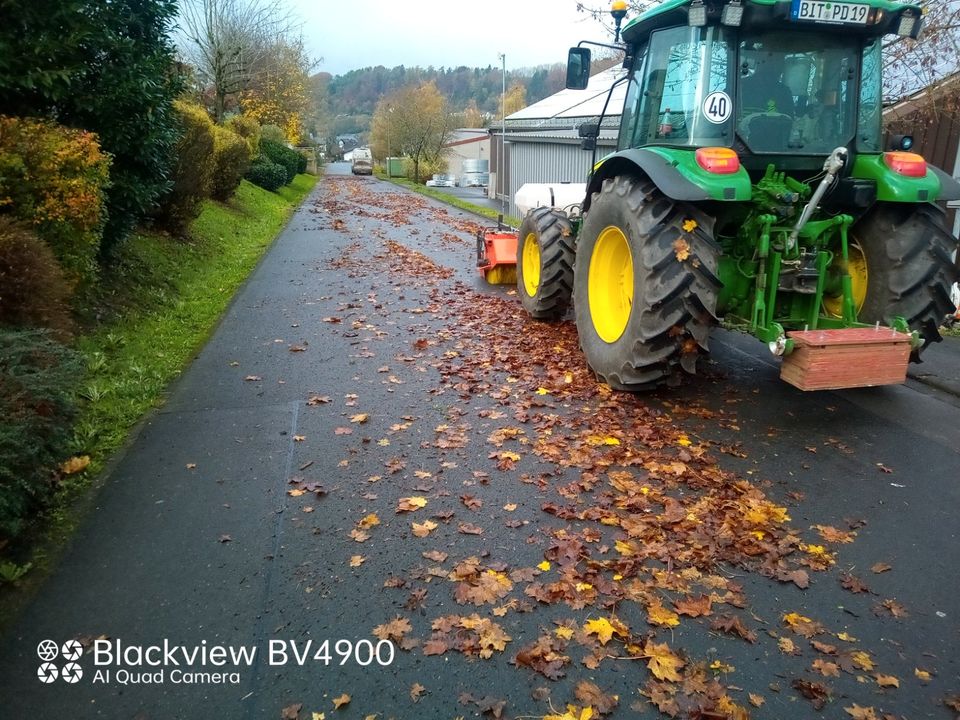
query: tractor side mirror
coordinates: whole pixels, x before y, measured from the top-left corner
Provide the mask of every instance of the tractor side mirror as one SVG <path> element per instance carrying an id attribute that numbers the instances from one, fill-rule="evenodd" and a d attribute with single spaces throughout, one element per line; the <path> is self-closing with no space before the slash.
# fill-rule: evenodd
<path id="1" fill-rule="evenodd" d="M 576 47 L 569 50 L 568 55 L 566 79 L 565 88 L 570 89 L 582 90 L 586 88 L 589 81 L 590 74 L 591 52 L 589 48 Z"/>

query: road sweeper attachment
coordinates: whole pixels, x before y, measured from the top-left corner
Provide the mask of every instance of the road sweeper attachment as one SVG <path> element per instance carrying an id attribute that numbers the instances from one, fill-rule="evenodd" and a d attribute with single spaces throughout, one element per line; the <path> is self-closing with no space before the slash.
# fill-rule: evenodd
<path id="1" fill-rule="evenodd" d="M 503 224 L 501 215 L 496 227 L 484 227 L 479 229 L 477 233 L 477 268 L 482 278 L 491 284 L 515 284 L 517 280 L 516 267 L 516 259 L 518 235 L 516 230 Z"/>

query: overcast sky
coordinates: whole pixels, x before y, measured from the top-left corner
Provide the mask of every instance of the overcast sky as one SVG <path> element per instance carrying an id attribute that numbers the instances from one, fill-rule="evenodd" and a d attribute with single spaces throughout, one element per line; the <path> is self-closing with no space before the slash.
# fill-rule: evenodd
<path id="1" fill-rule="evenodd" d="M 353 69 L 379 65 L 386 66 L 482 67 L 499 65 L 498 52 L 506 53 L 507 70 L 557 62 L 565 63 L 567 49 L 582 39 L 609 41 L 600 25 L 585 13 L 577 13 L 577 0 L 492 0 L 464 2 L 432 0 L 287 0 L 304 22 L 303 33 L 312 56 L 324 58 L 316 70 L 338 75 Z M 587 0 L 586 5 L 603 5 Z"/>

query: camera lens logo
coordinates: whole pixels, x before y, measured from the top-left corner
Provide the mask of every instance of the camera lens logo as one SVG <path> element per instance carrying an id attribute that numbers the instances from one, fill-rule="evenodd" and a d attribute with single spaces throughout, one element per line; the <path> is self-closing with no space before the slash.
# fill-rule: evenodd
<path id="1" fill-rule="evenodd" d="M 45 662 L 49 662 L 55 659 L 59 653 L 59 646 L 55 641 L 47 639 L 40 642 L 37 649 L 38 657 Z"/>
<path id="2" fill-rule="evenodd" d="M 64 643 L 61 649 L 61 654 L 64 660 L 68 662 L 74 662 L 82 655 L 83 649 L 79 641 L 72 639 Z"/>
<path id="3" fill-rule="evenodd" d="M 70 662 L 65 665 L 62 670 L 61 677 L 64 682 L 72 684 L 78 682 L 82 677 L 83 673 L 80 665 L 74 662 Z"/>
<path id="4" fill-rule="evenodd" d="M 79 641 L 72 639 L 67 641 L 61 646 L 53 640 L 46 639 L 40 642 L 37 648 L 37 654 L 42 664 L 38 667 L 37 676 L 41 683 L 48 684 L 55 682 L 59 676 L 65 682 L 71 684 L 78 682 L 82 678 L 83 672 L 81 666 L 75 661 L 79 659 L 83 652 L 83 648 Z M 60 655 L 66 663 L 61 670 L 52 662 Z"/>
<path id="5" fill-rule="evenodd" d="M 58 669 L 52 662 L 45 662 L 39 666 L 37 674 L 38 674 L 38 678 L 42 683 L 47 684 L 55 682 L 58 676 Z"/>

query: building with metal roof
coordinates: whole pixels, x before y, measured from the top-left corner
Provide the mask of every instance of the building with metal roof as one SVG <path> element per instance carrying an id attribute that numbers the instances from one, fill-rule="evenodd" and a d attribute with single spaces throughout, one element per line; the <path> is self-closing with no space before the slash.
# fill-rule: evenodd
<path id="1" fill-rule="evenodd" d="M 584 183 L 590 167 L 591 153 L 580 146 L 579 127 L 585 123 L 597 123 L 603 114 L 598 142 L 598 154 L 606 154 L 615 148 L 627 86 L 626 71 L 618 66 L 592 75 L 586 90 L 565 89 L 506 117 L 504 133 L 499 122 L 490 129 L 491 196 L 507 200 L 507 213 L 516 216 L 518 212 L 513 198 L 518 188 L 528 182 Z M 506 140 L 501 148 L 501 139 Z"/>

